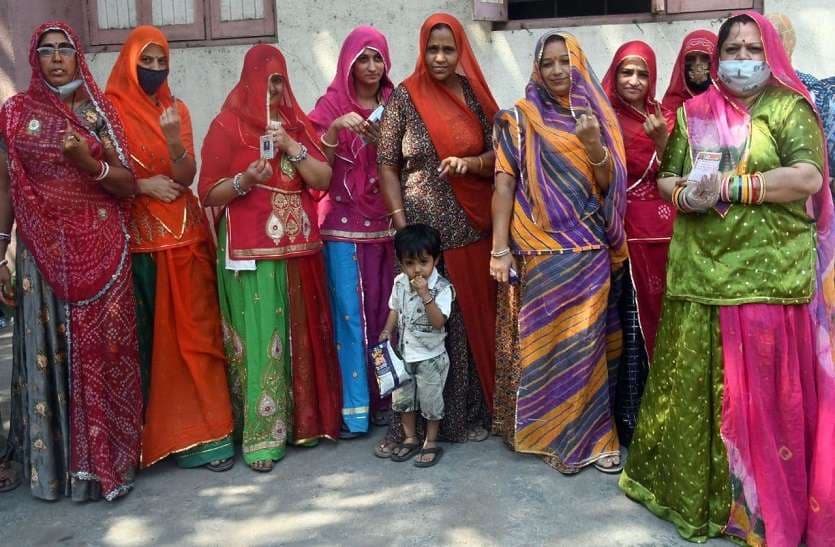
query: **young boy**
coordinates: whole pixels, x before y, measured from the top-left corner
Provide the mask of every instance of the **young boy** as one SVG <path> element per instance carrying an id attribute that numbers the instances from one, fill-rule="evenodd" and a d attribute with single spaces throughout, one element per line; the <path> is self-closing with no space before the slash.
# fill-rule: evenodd
<path id="1" fill-rule="evenodd" d="M 398 462 L 407 461 L 419 451 L 414 465 L 418 467 L 431 467 L 439 461 L 444 450 L 436 444 L 440 421 L 444 412 L 443 391 L 449 367 L 449 360 L 444 343 L 446 336 L 445 324 L 449 316 L 454 295 L 452 284 L 437 272 L 436 266 L 441 254 L 441 240 L 437 230 L 424 224 L 414 224 L 397 231 L 394 241 L 396 254 L 402 272 L 395 279 L 389 302 L 390 311 L 384 328 L 380 335 L 380 341 L 390 338 L 393 327 L 397 327 L 399 352 L 413 381 L 395 390 L 392 395 L 393 411 L 400 413 L 406 438 L 392 450 L 391 459 Z M 426 436 L 422 449 L 416 434 L 416 413 L 418 409 L 427 421 Z"/>

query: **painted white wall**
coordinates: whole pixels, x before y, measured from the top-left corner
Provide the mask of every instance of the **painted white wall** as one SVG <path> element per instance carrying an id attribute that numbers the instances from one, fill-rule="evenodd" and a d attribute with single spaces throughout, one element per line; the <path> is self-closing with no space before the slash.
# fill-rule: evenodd
<path id="1" fill-rule="evenodd" d="M 534 44 L 545 29 L 493 32 L 489 24 L 472 21 L 470 0 L 276 0 L 278 43 L 286 57 L 293 89 L 303 108 L 310 109 L 333 77 L 342 39 L 358 24 L 372 24 L 386 34 L 390 44 L 393 80 L 398 82 L 412 71 L 416 60 L 419 28 L 426 16 L 438 10 L 455 14 L 464 24 L 490 86 L 500 106 L 509 106 L 521 95 L 531 71 Z M 239 79 L 243 58 L 248 46 L 226 46 L 172 50 L 170 82 L 174 93 L 186 102 L 192 113 L 196 145 L 198 149 L 211 121 L 228 93 Z M 721 20 L 578 27 L 569 30 L 577 36 L 598 76 L 603 76 L 617 47 L 627 40 L 641 39 L 655 47 L 660 75 L 657 94 L 662 95 L 684 34 L 698 28 L 718 29 Z M 832 0 L 765 0 L 765 12 L 783 12 L 791 17 L 797 33 L 797 45 L 794 56 L 794 67 L 821 77 L 835 75 L 835 48 L 827 45 L 835 28 L 835 8 Z M 115 52 L 89 55 L 90 64 L 97 79 L 103 86 L 116 57 Z"/>

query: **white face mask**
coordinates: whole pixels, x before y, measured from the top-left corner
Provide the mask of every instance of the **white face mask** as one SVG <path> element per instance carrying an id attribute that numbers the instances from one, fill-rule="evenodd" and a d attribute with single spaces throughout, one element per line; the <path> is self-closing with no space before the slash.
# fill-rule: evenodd
<path id="1" fill-rule="evenodd" d="M 769 66 L 765 61 L 749 60 L 724 60 L 719 62 L 718 74 L 721 81 L 733 92 L 742 95 L 749 95 L 762 89 L 767 83 L 771 76 L 771 70 Z"/>
<path id="2" fill-rule="evenodd" d="M 47 87 L 48 87 L 57 94 L 63 99 L 69 96 L 77 90 L 82 84 L 84 80 L 77 79 L 56 87 L 46 82 Z"/>

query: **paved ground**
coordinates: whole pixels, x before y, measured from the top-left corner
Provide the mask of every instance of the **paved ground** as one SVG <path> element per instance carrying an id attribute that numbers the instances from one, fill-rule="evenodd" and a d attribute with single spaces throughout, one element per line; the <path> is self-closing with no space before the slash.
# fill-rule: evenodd
<path id="1" fill-rule="evenodd" d="M 438 467 L 423 470 L 373 457 L 371 450 L 379 431 L 371 438 L 323 445 L 313 449 L 292 449 L 270 474 L 255 474 L 239 461 L 231 471 L 218 475 L 205 470 L 181 470 L 166 460 L 140 475 L 134 492 L 116 503 L 41 502 L 32 498 L 25 487 L 0 496 L 0 545 L 272 545 L 279 544 L 383 546 L 394 545 L 451 545 L 663 546 L 692 545 L 679 539 L 673 527 L 624 497 L 617 489 L 617 478 L 590 469 L 573 477 L 564 477 L 535 458 L 513 454 L 495 437 L 483 443 L 445 445 L 447 452 Z M 0 409 L 7 429 L 10 362 L 10 328 L 0 331 Z"/>

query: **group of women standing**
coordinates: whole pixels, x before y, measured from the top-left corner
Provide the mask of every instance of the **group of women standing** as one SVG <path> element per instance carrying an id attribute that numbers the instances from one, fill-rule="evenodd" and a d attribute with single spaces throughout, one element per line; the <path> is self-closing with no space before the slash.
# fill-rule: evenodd
<path id="1" fill-rule="evenodd" d="M 600 83 L 573 35 L 550 31 L 537 42 L 531 76 L 522 100 L 500 112 L 459 21 L 447 14 L 432 14 L 421 27 L 416 70 L 395 89 L 385 37 L 371 27 L 358 27 L 344 40 L 336 75 L 310 114 L 304 114 L 294 97 L 284 57 L 274 46 L 256 45 L 246 53 L 242 74 L 204 138 L 197 199 L 188 188 L 196 173 L 188 108 L 166 86 L 169 54 L 166 38 L 154 27 L 137 27 L 123 47 L 103 94 L 92 80 L 72 29 L 50 22 L 37 29 L 31 43 L 32 84 L 0 110 L 0 142 L 7 161 L 0 173 L 0 251 L 8 242 L 14 217 L 19 245 L 14 291 L 5 264 L 0 264 L 3 299 L 16 298 L 12 425 L 0 489 L 15 487 L 14 461 L 38 498 L 112 499 L 128 491 L 135 471 L 174 453 L 180 465 L 223 471 L 233 465 L 233 438 L 242 444 L 244 460 L 254 471 L 269 471 L 288 446 L 360 435 L 387 419 L 365 351 L 383 327 L 394 267 L 392 231 L 418 221 L 438 229 L 444 241 L 441 267 L 458 294 L 447 324 L 450 362 L 440 440 L 481 441 L 491 428 L 518 452 L 535 454 L 566 475 L 592 465 L 605 472 L 621 472 L 620 445 L 631 446 L 620 488 L 695 541 L 726 534 L 753 545 L 830 545 L 835 537 L 835 481 L 831 455 L 835 434 L 835 372 L 830 335 L 835 247 L 829 173 L 814 103 L 794 72 L 772 24 L 748 11 L 723 23 L 718 35 L 700 30 L 685 37 L 664 101 L 655 99 L 656 61 L 650 45 L 637 41 L 622 45 Z M 700 152 L 720 154 L 720 174 L 686 180 Z M 374 454 L 389 458 L 404 434 L 396 418 Z M 379 124 L 371 115 L 381 104 L 385 109 Z M 275 157 L 262 157 L 266 138 Z"/>

